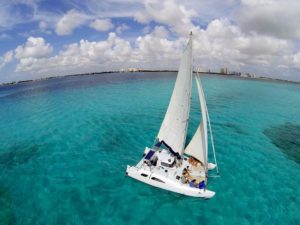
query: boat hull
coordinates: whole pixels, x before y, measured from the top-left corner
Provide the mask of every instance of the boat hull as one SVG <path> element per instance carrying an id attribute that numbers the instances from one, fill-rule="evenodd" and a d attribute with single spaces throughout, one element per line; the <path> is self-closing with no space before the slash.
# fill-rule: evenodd
<path id="1" fill-rule="evenodd" d="M 172 179 L 168 178 L 168 176 L 153 172 L 147 167 L 141 167 L 127 166 L 126 174 L 131 177 L 135 179 L 150 185 L 163 189 L 181 194 L 188 196 L 204 198 L 204 199 L 208 199 L 212 198 L 215 194 L 215 192 L 205 189 L 193 188 L 188 185 L 177 182 Z"/>

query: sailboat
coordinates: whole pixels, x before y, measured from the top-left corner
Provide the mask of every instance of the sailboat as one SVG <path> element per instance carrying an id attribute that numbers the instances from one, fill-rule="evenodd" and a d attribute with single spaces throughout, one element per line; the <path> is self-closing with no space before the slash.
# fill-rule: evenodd
<path id="1" fill-rule="evenodd" d="M 198 71 L 195 77 L 201 109 L 201 121 L 194 135 L 188 145 L 185 148 L 191 99 L 193 71 L 192 42 L 192 32 L 183 54 L 177 76 L 175 84 L 168 108 L 155 141 L 152 147 L 146 147 L 142 158 L 136 166 L 127 166 L 126 175 L 145 183 L 156 187 L 188 196 L 199 197 L 208 199 L 214 196 L 215 192 L 207 189 L 208 171 L 215 169 L 219 172 L 217 164 L 212 132 L 211 130 L 210 121 L 200 77 Z M 209 127 L 213 153 L 214 157 L 214 163 L 208 163 L 208 127 Z"/>

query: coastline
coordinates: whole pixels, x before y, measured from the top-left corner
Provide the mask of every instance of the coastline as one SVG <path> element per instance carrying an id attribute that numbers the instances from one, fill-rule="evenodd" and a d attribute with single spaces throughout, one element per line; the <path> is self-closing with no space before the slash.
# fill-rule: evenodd
<path id="1" fill-rule="evenodd" d="M 0 87 L 5 86 L 9 86 L 18 84 L 25 83 L 40 81 L 46 80 L 63 78 L 67 77 L 84 76 L 91 76 L 103 74 L 116 73 L 126 73 L 147 72 L 178 72 L 178 70 L 146 70 L 140 69 L 136 71 L 110 71 L 94 72 L 88 73 L 72 74 L 57 76 L 51 76 L 43 78 L 33 79 L 23 80 L 4 83 L 0 83 Z M 273 81 L 289 83 L 300 84 L 300 81 L 286 80 L 285 79 L 273 78 L 261 76 L 254 77 L 250 76 L 245 76 L 239 75 L 235 73 L 229 73 L 209 72 L 199 72 L 197 73 L 204 74 L 212 75 L 229 76 L 233 76 L 245 79 L 258 80 Z M 194 74 L 198 71 L 193 71 Z"/>

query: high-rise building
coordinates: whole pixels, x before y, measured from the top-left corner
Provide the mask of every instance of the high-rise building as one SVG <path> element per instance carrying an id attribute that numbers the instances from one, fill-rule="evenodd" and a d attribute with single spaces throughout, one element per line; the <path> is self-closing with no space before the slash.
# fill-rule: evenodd
<path id="1" fill-rule="evenodd" d="M 220 69 L 220 73 L 223 74 L 228 74 L 228 68 L 226 67 L 224 67 Z"/>

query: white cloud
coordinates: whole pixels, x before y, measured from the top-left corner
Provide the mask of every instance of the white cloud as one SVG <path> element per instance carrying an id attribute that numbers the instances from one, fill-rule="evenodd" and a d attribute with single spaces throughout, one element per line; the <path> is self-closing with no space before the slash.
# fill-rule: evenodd
<path id="1" fill-rule="evenodd" d="M 177 64 L 179 60 L 182 50 L 186 41 L 185 39 L 179 39 L 172 41 L 167 38 L 162 32 L 159 32 L 165 28 L 157 27 L 153 32 L 144 36 L 138 37 L 135 43 L 137 47 L 135 48 L 133 57 L 134 57 L 139 61 L 142 66 L 146 66 L 146 68 L 167 69 L 165 68 L 172 69 L 176 69 L 178 65 Z"/>
<path id="2" fill-rule="evenodd" d="M 39 59 L 42 59 L 47 57 L 51 54 L 53 50 L 52 46 L 48 43 L 46 43 L 44 39 L 40 37 L 29 37 L 24 45 L 19 45 L 15 50 L 15 58 L 20 60 L 20 63 L 16 66 L 16 71 L 30 71 L 32 68 L 27 66 L 30 65 L 39 61 Z"/>
<path id="3" fill-rule="evenodd" d="M 292 67 L 293 67 L 298 70 L 300 70 L 300 51 L 296 53 L 291 56 L 289 61 Z"/>
<path id="4" fill-rule="evenodd" d="M 90 27 L 98 31 L 102 32 L 106 31 L 111 30 L 114 26 L 110 19 L 98 19 L 94 20 L 91 24 L 90 22 Z"/>
<path id="5" fill-rule="evenodd" d="M 169 26 L 172 30 L 181 35 L 188 33 L 191 30 L 195 29 L 195 27 L 191 21 L 192 17 L 197 16 L 196 12 L 192 9 L 188 9 L 183 5 L 181 1 L 169 0 L 164 1 L 154 0 L 147 0 L 143 2 L 144 6 L 144 11 L 139 11 L 135 13 L 134 17 L 137 21 L 141 23 L 146 24 L 152 21 L 165 25 Z"/>
<path id="6" fill-rule="evenodd" d="M 39 8 L 39 0 L 34 0 L 25 5 L 30 8 L 30 16 L 19 14 L 14 17 L 8 16 L 15 6 L 24 0 L 2 0 L 0 4 L 0 32 L 15 24 L 35 22 L 40 26 L 38 31 L 29 30 L 24 35 L 33 36 L 41 32 L 50 34 L 50 30 L 54 29 L 58 35 L 68 35 L 81 26 L 89 26 L 99 31 L 103 32 L 115 29 L 115 33 L 109 33 L 107 40 L 95 41 L 83 40 L 68 44 L 56 56 L 51 56 L 52 48 L 43 38 L 39 40 L 28 38 L 27 42 L 15 49 L 15 56 L 19 61 L 16 71 L 29 71 L 33 73 L 57 74 L 98 71 L 131 66 L 150 68 L 161 68 L 166 67 L 175 69 L 190 30 L 194 32 L 194 52 L 196 67 L 199 62 L 207 67 L 227 66 L 234 69 L 251 68 L 257 71 L 272 71 L 277 68 L 299 69 L 299 65 L 300 13 L 300 2 L 295 0 L 228 0 L 224 1 L 214 0 L 207 1 L 191 0 L 187 1 L 177 0 L 167 0 L 163 1 L 155 0 L 130 0 L 125 2 L 121 0 L 85 1 L 73 0 L 65 2 L 65 6 L 73 9 L 60 16 L 57 12 L 43 11 Z M 129 28 L 120 17 L 134 20 L 144 25 L 144 30 L 138 26 L 132 26 L 129 36 L 122 38 L 117 36 Z M 3 55 L 0 59 L 4 62 Z"/>
<path id="7" fill-rule="evenodd" d="M 119 34 L 120 34 L 125 31 L 130 29 L 130 27 L 125 24 L 123 24 L 119 25 L 116 29 L 116 33 Z"/>
<path id="8" fill-rule="evenodd" d="M 73 43 L 66 46 L 64 50 L 60 51 L 57 55 L 50 57 L 25 57 L 20 59 L 20 62 L 17 66 L 17 72 L 23 72 L 28 71 L 36 73 L 66 74 L 70 73 L 91 72 L 123 68 L 133 66 L 133 67 L 156 68 L 172 68 L 174 65 L 173 59 L 178 61 L 183 45 L 182 40 L 172 41 L 160 36 L 163 34 L 157 31 L 165 28 L 159 27 L 151 33 L 143 37 L 138 37 L 134 47 L 127 41 L 117 36 L 116 33 L 111 32 L 106 40 L 95 42 L 91 42 L 87 40 L 82 40 L 78 43 Z"/>
<path id="9" fill-rule="evenodd" d="M 170 34 L 167 28 L 163 26 L 156 26 L 152 32 L 136 38 L 135 42 L 130 42 L 117 36 L 116 33 L 111 32 L 106 40 L 95 42 L 91 42 L 87 40 L 82 40 L 78 43 L 73 43 L 68 45 L 55 56 L 48 57 L 50 51 L 42 56 L 28 53 L 36 52 L 24 50 L 34 44 L 27 44 L 33 42 L 28 40 L 26 44 L 16 49 L 16 58 L 20 58 L 20 62 L 17 67 L 17 71 L 29 71 L 37 73 L 65 74 L 69 73 L 90 72 L 119 69 L 125 67 L 140 67 L 150 69 L 156 68 L 159 69 L 177 69 L 180 57 L 188 36 L 176 39 L 170 39 Z M 194 33 L 194 63 L 196 67 L 204 65 L 208 67 L 215 68 L 222 66 L 226 66 L 233 70 L 237 70 L 252 65 L 262 71 L 269 69 L 288 67 L 297 68 L 299 65 L 299 55 L 296 54 L 292 57 L 294 49 L 291 41 L 284 40 L 273 37 L 255 34 L 244 34 L 239 27 L 232 24 L 229 20 L 223 19 L 219 20 L 217 19 L 208 24 L 207 29 L 196 29 Z M 51 48 L 43 39 L 38 41 L 39 46 L 47 49 Z M 22 47 L 21 56 L 17 49 Z"/>
<path id="10" fill-rule="evenodd" d="M 285 56 L 291 54 L 293 51 L 293 46 L 291 41 L 290 41 L 268 36 L 255 34 L 244 34 L 239 27 L 230 23 L 229 20 L 222 19 L 220 20 L 214 20 L 208 25 L 206 30 L 196 30 L 195 35 L 194 48 L 197 53 L 195 56 L 196 61 L 201 62 L 211 63 L 212 65 L 219 66 L 225 65 L 229 67 L 238 69 L 250 65 L 260 68 L 265 67 L 269 67 L 270 70 L 277 67 L 279 63 L 283 61 Z"/>
<path id="11" fill-rule="evenodd" d="M 163 26 L 156 26 L 153 31 L 153 33 L 156 37 L 167 38 L 169 35 L 169 33 L 167 29 Z"/>
<path id="12" fill-rule="evenodd" d="M 144 35 L 145 34 L 150 33 L 151 29 L 152 28 L 148 25 L 144 27 L 143 30 Z"/>
<path id="13" fill-rule="evenodd" d="M 13 57 L 13 51 L 9 51 L 7 52 L 1 57 L 0 58 L 0 70 L 8 63 L 12 61 Z"/>
<path id="14" fill-rule="evenodd" d="M 55 32 L 59 35 L 68 35 L 72 34 L 73 30 L 79 27 L 85 23 L 88 19 L 88 16 L 73 9 L 69 11 L 57 22 Z"/>
<path id="15" fill-rule="evenodd" d="M 249 32 L 253 31 L 258 33 L 265 34 L 281 38 L 288 39 L 300 39 L 300 1 L 296 0 L 272 0 L 256 1 L 244 0 L 241 2 L 241 6 L 237 10 L 237 21 L 241 27 L 244 32 Z"/>
<path id="16" fill-rule="evenodd" d="M 58 74 L 72 73 L 85 72 L 91 72 L 101 68 L 109 68 L 113 64 L 124 63 L 125 59 L 130 57 L 132 50 L 129 42 L 124 40 L 117 37 L 115 33 L 110 33 L 108 39 L 104 41 L 95 42 L 91 42 L 86 40 L 82 40 L 78 43 L 69 44 L 58 54 L 52 57 L 34 58 L 33 57 L 22 59 L 17 67 L 17 71 L 21 72 L 28 71 L 33 71 L 39 73 L 51 73 L 58 72 Z"/>
<path id="17" fill-rule="evenodd" d="M 28 58 L 32 57 L 33 58 L 40 58 L 49 56 L 51 54 L 53 49 L 51 45 L 50 44 L 45 42 L 45 40 L 41 37 L 29 37 L 24 45 L 19 45 L 15 50 L 15 56 L 17 59 Z"/>

